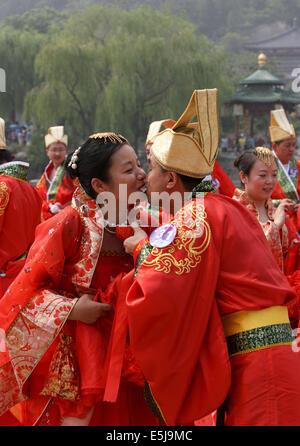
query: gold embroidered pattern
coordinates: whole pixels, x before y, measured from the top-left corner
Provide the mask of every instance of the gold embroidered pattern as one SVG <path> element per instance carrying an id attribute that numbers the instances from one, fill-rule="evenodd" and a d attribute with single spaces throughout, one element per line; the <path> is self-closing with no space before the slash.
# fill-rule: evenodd
<path id="1" fill-rule="evenodd" d="M 23 401 L 27 397 L 23 392 L 23 386 L 42 357 L 55 340 L 67 319 L 77 300 L 72 300 L 51 292 L 47 290 L 43 290 L 33 298 L 31 302 L 22 310 L 6 334 L 6 354 L 10 361 L 2 367 L 0 367 L 0 416 L 13 406 L 19 402 Z"/>
<path id="2" fill-rule="evenodd" d="M 5 182 L 0 182 L 0 216 L 2 216 L 9 201 L 9 194 L 7 186 Z"/>
<path id="3" fill-rule="evenodd" d="M 171 222 L 177 227 L 178 231 L 177 235 L 172 244 L 162 249 L 154 247 L 148 259 L 143 262 L 143 266 L 148 267 L 152 267 L 157 271 L 169 274 L 172 270 L 178 275 L 190 273 L 191 269 L 196 267 L 201 261 L 202 255 L 207 249 L 210 243 L 211 237 L 211 229 L 206 219 L 207 217 L 205 210 L 203 199 L 198 199 L 190 202 L 179 211 Z"/>
<path id="4" fill-rule="evenodd" d="M 62 333 L 60 336 L 60 342 L 53 356 L 51 363 L 50 363 L 48 376 L 46 384 L 40 394 L 55 397 L 59 397 L 68 400 L 74 401 L 79 399 L 79 382 L 80 384 L 79 372 L 74 350 L 71 346 L 74 342 L 74 339 L 69 335 Z"/>

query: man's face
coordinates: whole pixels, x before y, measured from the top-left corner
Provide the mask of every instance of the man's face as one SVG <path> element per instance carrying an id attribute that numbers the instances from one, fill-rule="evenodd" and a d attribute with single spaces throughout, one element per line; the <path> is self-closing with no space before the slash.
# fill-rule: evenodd
<path id="1" fill-rule="evenodd" d="M 149 164 L 150 171 L 149 172 L 147 178 L 147 196 L 150 203 L 151 201 L 151 193 L 157 192 L 158 193 L 164 192 L 167 190 L 166 187 L 168 181 L 167 172 L 163 172 L 160 166 L 155 160 L 152 155 L 150 155 Z"/>
<path id="2" fill-rule="evenodd" d="M 295 152 L 296 144 L 296 139 L 294 138 L 290 138 L 285 140 L 278 143 L 273 143 L 273 148 L 275 152 L 282 164 L 288 164 L 288 163 L 293 157 Z"/>

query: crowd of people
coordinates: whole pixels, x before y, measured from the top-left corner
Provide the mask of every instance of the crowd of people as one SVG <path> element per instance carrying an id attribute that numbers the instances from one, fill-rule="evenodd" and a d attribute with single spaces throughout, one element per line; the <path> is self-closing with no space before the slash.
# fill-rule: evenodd
<path id="1" fill-rule="evenodd" d="M 300 301 L 300 247 L 299 224 L 300 163 L 294 159 L 296 136 L 283 109 L 271 111 L 270 130 L 272 148 L 251 146 L 240 153 L 235 161 L 242 187 L 237 189 L 216 160 L 219 146 L 218 91 L 196 89 L 179 120 L 163 119 L 151 123 L 145 143 L 150 172 L 146 175 L 130 142 L 123 135 L 103 131 L 90 135 L 80 147 L 68 154 L 68 138 L 62 126 L 51 127 L 44 139 L 49 163 L 35 189 L 27 182 L 28 164 L 14 161 L 6 145 L 4 120 L 0 123 L 0 425 L 49 426 L 107 426 L 300 425 L 300 393 L 298 386 L 300 359 L 293 330 L 298 329 Z"/>

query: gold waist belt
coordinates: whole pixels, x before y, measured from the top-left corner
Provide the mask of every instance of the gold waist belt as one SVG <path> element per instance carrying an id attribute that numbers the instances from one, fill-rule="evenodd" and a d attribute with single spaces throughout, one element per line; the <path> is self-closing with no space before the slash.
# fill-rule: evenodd
<path id="1" fill-rule="evenodd" d="M 288 311 L 286 307 L 282 306 L 274 306 L 262 310 L 254 311 L 241 311 L 226 315 L 222 319 L 225 334 L 229 353 L 231 356 L 276 346 L 281 345 L 289 345 L 294 341 L 288 315 Z"/>

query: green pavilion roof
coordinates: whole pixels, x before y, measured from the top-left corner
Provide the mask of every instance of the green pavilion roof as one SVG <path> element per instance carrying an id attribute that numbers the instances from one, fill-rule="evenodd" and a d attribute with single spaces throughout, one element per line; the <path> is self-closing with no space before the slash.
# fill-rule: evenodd
<path id="1" fill-rule="evenodd" d="M 264 67 L 260 67 L 259 69 L 246 78 L 241 81 L 240 82 L 241 85 L 256 85 L 254 84 L 263 85 L 284 85 L 284 81 L 281 80 L 273 75 Z"/>
<path id="2" fill-rule="evenodd" d="M 246 78 L 239 82 L 240 87 L 236 92 L 231 102 L 236 104 L 240 103 L 255 104 L 284 104 L 289 105 L 300 104 L 300 95 L 295 93 L 290 89 L 285 89 L 285 82 L 271 74 L 265 67 L 266 57 L 263 53 L 258 56 L 259 69 Z"/>
<path id="3" fill-rule="evenodd" d="M 294 93 L 290 90 L 285 90 L 277 86 L 265 85 L 253 85 L 249 86 L 245 86 L 240 90 L 236 92 L 233 98 L 233 102 L 238 103 L 270 103 L 279 104 L 283 103 L 296 104 L 300 104 L 300 95 Z"/>

